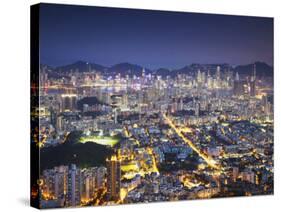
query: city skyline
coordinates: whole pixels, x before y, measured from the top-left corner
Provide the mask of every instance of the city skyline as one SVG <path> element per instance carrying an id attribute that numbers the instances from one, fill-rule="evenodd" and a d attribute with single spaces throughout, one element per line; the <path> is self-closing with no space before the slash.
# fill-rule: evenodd
<path id="1" fill-rule="evenodd" d="M 273 66 L 263 61 L 250 61 L 244 64 L 232 64 L 224 62 L 218 63 L 196 63 L 194 62 L 180 66 L 176 68 L 171 68 L 162 66 L 151 68 L 149 68 L 140 64 L 132 63 L 129 61 L 120 61 L 120 62 L 109 65 L 99 64 L 101 63 L 95 63 L 95 61 L 91 61 L 80 59 L 76 59 L 78 60 L 75 60 L 70 63 L 63 64 L 59 64 L 55 66 L 52 66 L 46 63 L 42 63 L 39 65 L 43 66 L 47 66 L 50 68 L 54 68 L 54 69 L 71 65 L 78 63 L 85 63 L 99 65 L 104 67 L 107 68 L 113 67 L 113 66 L 121 64 L 127 64 L 140 66 L 140 67 L 154 71 L 160 69 L 167 69 L 171 70 L 171 71 L 180 69 L 185 67 L 188 66 L 196 64 L 201 65 L 228 65 L 233 68 L 233 67 L 250 65 L 256 63 L 263 63 L 273 68 Z"/>
<path id="2" fill-rule="evenodd" d="M 260 61 L 273 65 L 273 19 L 262 17 L 238 16 L 208 14 L 143 10 L 77 6 L 73 9 L 72 5 L 54 5 L 42 4 L 40 26 L 41 63 L 56 66 L 73 63 L 78 60 L 83 60 L 98 63 L 107 66 L 122 62 L 128 62 L 140 65 L 151 69 L 164 67 L 171 68 L 177 68 L 192 63 L 218 63 L 243 64 Z"/>
<path id="3" fill-rule="evenodd" d="M 40 14 L 40 27 L 33 29 L 40 37 L 33 39 L 33 62 L 31 76 L 31 152 L 35 160 L 31 160 L 31 198 L 33 206 L 40 208 L 53 208 L 114 205 L 243 196 L 266 195 L 274 195 L 274 68 L 268 64 L 273 62 L 272 47 L 273 19 L 267 18 L 143 10 L 139 10 L 63 5 L 39 4 L 34 7 L 33 16 Z M 57 68 L 55 64 L 66 64 Z M 36 42 L 40 40 L 40 48 Z"/>

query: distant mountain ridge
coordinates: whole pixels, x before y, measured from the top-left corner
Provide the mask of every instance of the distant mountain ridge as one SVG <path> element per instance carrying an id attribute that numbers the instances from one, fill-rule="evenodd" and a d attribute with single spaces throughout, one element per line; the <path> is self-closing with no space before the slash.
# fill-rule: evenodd
<path id="1" fill-rule="evenodd" d="M 267 64 L 263 62 L 255 62 L 254 64 L 242 65 L 236 66 L 234 70 L 234 71 L 239 73 L 240 74 L 251 73 L 253 70 L 253 66 L 255 63 L 256 67 L 256 75 L 261 77 L 262 76 L 273 76 L 273 67 L 272 67 Z"/>
<path id="2" fill-rule="evenodd" d="M 85 62 L 80 60 L 74 63 L 68 65 L 56 67 L 54 70 L 62 72 L 69 72 L 73 71 L 73 72 L 77 71 L 82 72 L 87 72 L 93 70 L 102 71 L 106 70 L 106 67 L 103 66 L 98 64 Z"/>
<path id="3" fill-rule="evenodd" d="M 209 71 L 212 75 L 216 72 L 217 66 L 220 66 L 221 71 L 231 70 L 229 71 L 237 72 L 241 75 L 251 75 L 253 72 L 253 64 L 257 65 L 256 66 L 256 75 L 261 77 L 266 76 L 273 77 L 273 67 L 263 62 L 257 62 L 250 64 L 243 65 L 239 65 L 234 67 L 230 65 L 225 63 L 219 64 L 200 64 L 196 63 L 189 65 L 187 65 L 179 69 L 160 68 L 152 70 L 147 68 L 140 65 L 130 63 L 126 62 L 113 65 L 114 66 L 107 67 L 99 64 L 86 62 L 81 60 L 74 63 L 68 65 L 56 67 L 54 68 L 50 66 L 46 65 L 41 65 L 41 69 L 45 69 L 44 68 L 54 76 L 65 73 L 74 72 L 89 72 L 94 71 L 103 73 L 109 75 L 114 75 L 119 74 L 123 77 L 127 75 L 131 76 L 135 75 L 137 76 L 141 76 L 144 69 L 146 74 L 150 74 L 148 73 L 159 75 L 164 77 L 169 75 L 173 77 L 179 74 L 186 74 L 195 75 L 199 69 L 201 72 L 205 72 Z"/>
<path id="4" fill-rule="evenodd" d="M 123 76 L 128 75 L 132 75 L 141 76 L 144 69 L 146 74 L 149 73 L 151 73 L 151 70 L 143 67 L 139 65 L 128 63 L 120 63 L 115 65 L 114 65 L 109 68 L 108 67 L 107 73 L 117 74 L 119 73 Z"/>

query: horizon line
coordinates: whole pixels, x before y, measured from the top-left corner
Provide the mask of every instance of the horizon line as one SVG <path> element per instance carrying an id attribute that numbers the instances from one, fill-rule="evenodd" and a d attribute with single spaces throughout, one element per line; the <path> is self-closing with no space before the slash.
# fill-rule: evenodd
<path id="1" fill-rule="evenodd" d="M 92 61 L 90 62 L 86 60 L 78 59 L 76 61 L 59 65 L 53 66 L 55 65 L 50 65 L 46 63 L 41 63 L 40 61 L 40 66 L 43 65 L 50 66 L 50 67 L 55 69 L 66 66 L 75 64 L 76 63 L 81 62 L 93 64 L 102 66 L 106 68 L 110 68 L 116 65 L 121 64 L 125 64 L 136 65 L 141 67 L 145 69 L 151 70 L 166 69 L 171 70 L 175 70 L 183 68 L 187 66 L 190 66 L 194 64 L 205 65 L 228 65 L 232 67 L 242 66 L 249 65 L 257 63 L 264 63 L 273 68 L 274 67 L 273 64 L 270 64 L 264 61 L 257 60 L 253 62 L 244 63 L 240 64 L 233 64 L 225 62 L 210 63 L 206 63 L 194 62 L 183 65 L 179 67 L 168 68 L 164 66 L 159 66 L 156 68 L 149 68 L 146 66 L 135 63 L 127 62 L 121 62 L 110 65 L 106 65 L 99 63 L 94 62 Z"/>

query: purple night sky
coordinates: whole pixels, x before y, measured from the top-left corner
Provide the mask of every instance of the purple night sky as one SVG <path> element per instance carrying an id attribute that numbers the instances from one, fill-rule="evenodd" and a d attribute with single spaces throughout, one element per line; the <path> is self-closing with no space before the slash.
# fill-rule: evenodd
<path id="1" fill-rule="evenodd" d="M 41 4 L 40 13 L 40 47 L 41 63 L 53 66 L 59 66 L 83 60 L 109 66 L 117 63 L 128 62 L 138 64 L 150 68 L 178 68 L 191 63 L 218 63 L 245 64 L 257 61 L 262 61 L 272 65 L 273 61 L 273 18 L 237 16 L 212 15 L 193 13 L 171 12 L 144 10 L 139 10 L 93 7 L 47 4 Z"/>

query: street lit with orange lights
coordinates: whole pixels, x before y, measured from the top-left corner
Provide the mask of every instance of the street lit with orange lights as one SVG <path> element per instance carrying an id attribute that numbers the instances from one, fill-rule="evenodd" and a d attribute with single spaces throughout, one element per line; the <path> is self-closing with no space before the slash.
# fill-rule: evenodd
<path id="1" fill-rule="evenodd" d="M 173 128 L 178 135 L 179 136 L 197 153 L 198 153 L 199 156 L 203 158 L 206 163 L 212 168 L 217 169 L 221 169 L 221 168 L 218 164 L 217 166 L 217 162 L 213 160 L 210 156 L 206 155 L 195 146 L 190 140 L 186 138 L 178 128 L 173 124 L 172 120 L 168 118 L 164 113 L 163 116 L 163 117 L 167 122 L 171 128 Z"/>

